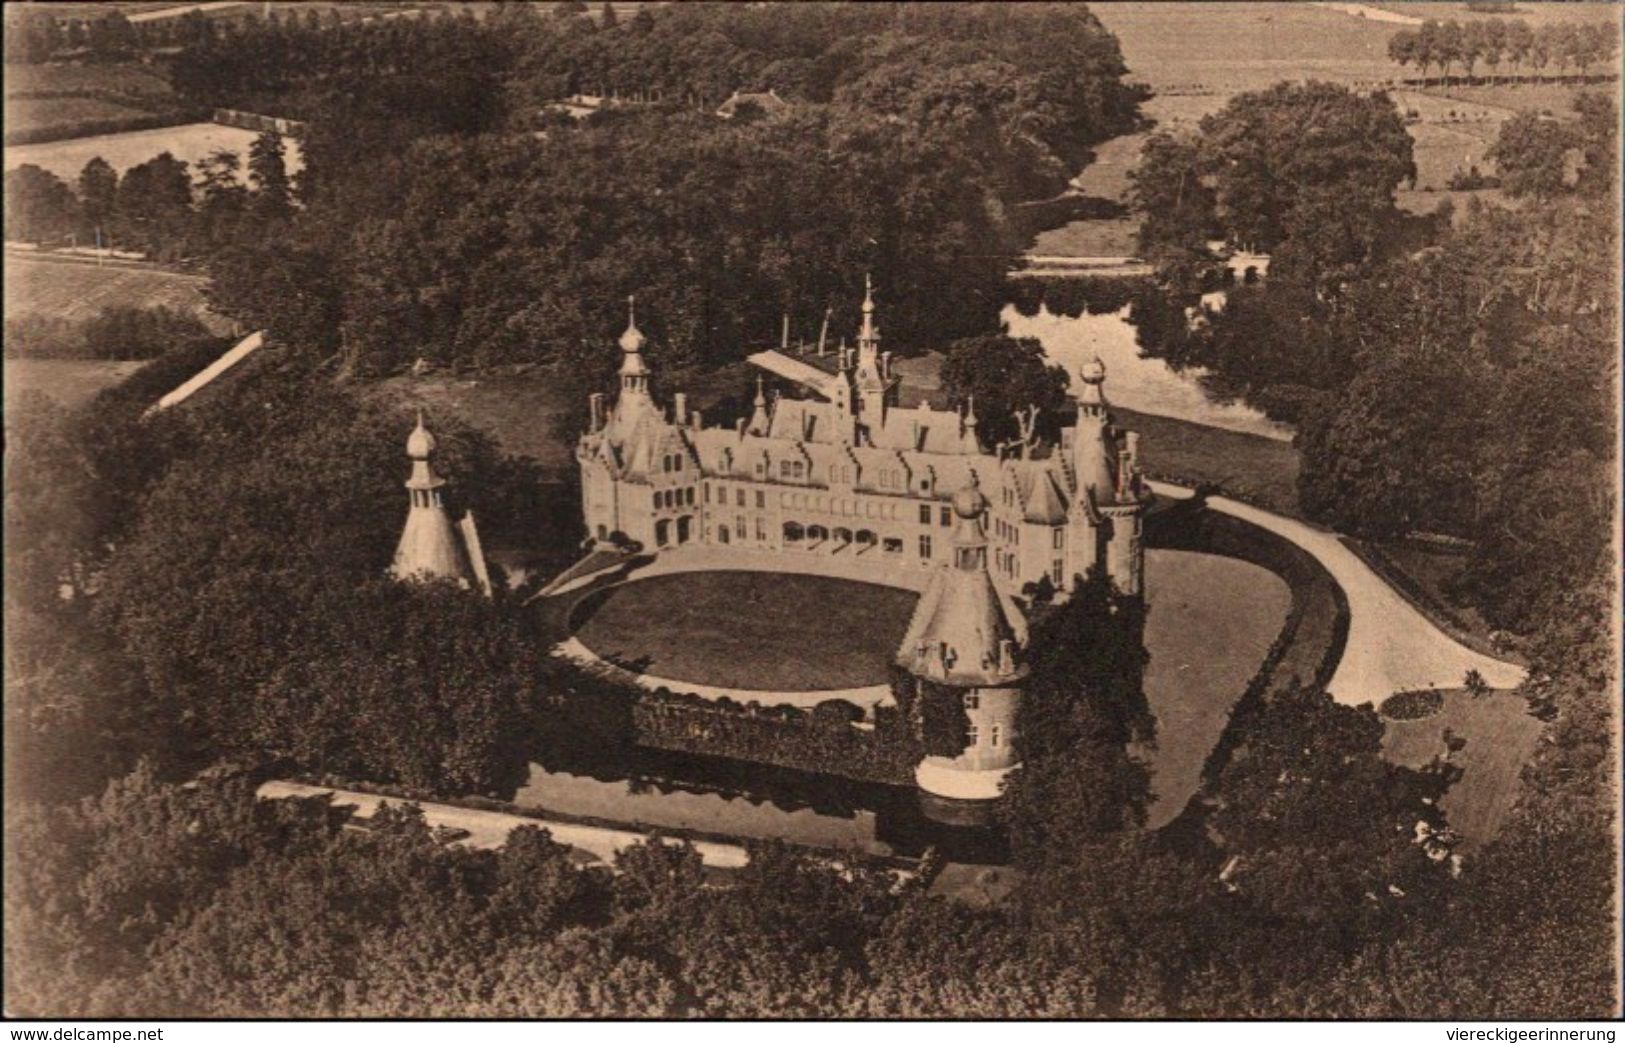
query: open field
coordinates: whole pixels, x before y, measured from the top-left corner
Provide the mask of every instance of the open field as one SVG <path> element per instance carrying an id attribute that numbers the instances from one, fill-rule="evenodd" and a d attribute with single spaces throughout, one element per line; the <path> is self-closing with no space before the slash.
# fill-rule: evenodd
<path id="1" fill-rule="evenodd" d="M 153 67 L 132 62 L 96 64 L 58 62 L 32 65 L 7 64 L 4 69 L 5 94 L 9 98 L 41 93 L 110 93 L 159 99 L 173 99 L 174 95 L 170 85 Z"/>
<path id="2" fill-rule="evenodd" d="M 99 156 L 121 172 L 167 151 L 180 160 L 192 163 L 220 149 L 235 151 L 245 162 L 250 145 L 258 135 L 252 131 L 205 122 L 29 145 L 9 146 L 4 149 L 4 168 L 9 170 L 26 163 L 35 164 L 66 180 L 73 181 L 90 159 Z M 286 165 L 290 175 L 302 167 L 297 142 L 285 138 Z"/>
<path id="3" fill-rule="evenodd" d="M 1467 742 L 1450 760 L 1463 770 L 1460 778 L 1440 801 L 1450 825 L 1462 833 L 1470 845 L 1492 840 L 1517 798 L 1521 768 L 1533 751 L 1542 729 L 1541 722 L 1527 714 L 1523 699 L 1509 692 L 1494 692 L 1477 698 L 1461 690 L 1443 691 L 1444 703 L 1440 713 L 1418 721 L 1388 721 L 1383 744 L 1383 755 L 1394 763 L 1419 768 L 1445 753 L 1445 731 Z"/>
<path id="4" fill-rule="evenodd" d="M 1198 788 L 1202 768 L 1227 723 L 1234 704 L 1256 672 L 1284 624 L 1292 601 L 1287 582 L 1260 566 L 1232 558 L 1186 551 L 1153 549 L 1146 552 L 1146 598 L 1149 606 L 1145 642 L 1150 654 L 1144 690 L 1157 724 L 1153 745 L 1142 753 L 1153 769 L 1152 786 L 1156 796 L 1148 814 L 1148 828 L 1159 828 L 1178 816 Z"/>
<path id="5" fill-rule="evenodd" d="M 1580 2 L 1520 2 L 1512 14 L 1506 15 L 1473 12 L 1462 2 L 1455 0 L 1403 0 L 1403 2 L 1375 2 L 1371 6 L 1400 13 L 1425 20 L 1432 19 L 1441 21 L 1454 20 L 1463 24 L 1500 19 L 1522 20 L 1534 27 L 1555 24 L 1573 24 L 1603 21 L 1618 17 L 1618 6 L 1612 3 Z"/>
<path id="6" fill-rule="evenodd" d="M 728 688 L 797 691 L 855 688 L 884 683 L 918 595 L 910 591 L 825 577 L 782 573 L 700 572 L 652 577 L 612 589 L 575 635 L 597 654 L 618 664 L 662 677 Z"/>
<path id="7" fill-rule="evenodd" d="M 8 319 L 35 312 L 74 322 L 95 318 L 108 306 L 166 306 L 193 314 L 216 332 L 229 332 L 232 323 L 210 311 L 202 293 L 207 279 L 148 266 L 116 262 L 99 267 L 94 262 L 29 256 L 7 251 L 4 261 L 4 310 Z"/>
<path id="8" fill-rule="evenodd" d="M 4 108 L 7 132 L 31 132 L 51 128 L 58 128 L 70 133 L 73 127 L 96 121 L 139 118 L 148 114 L 145 110 L 93 97 L 19 98 L 7 98 Z"/>
<path id="9" fill-rule="evenodd" d="M 4 403 L 7 411 L 13 408 L 18 397 L 30 390 L 43 392 L 63 407 L 73 409 L 87 402 L 101 391 L 121 382 L 146 363 L 139 361 L 28 359 L 6 358 L 3 364 Z"/>
<path id="10" fill-rule="evenodd" d="M 1425 93 L 1452 107 L 1477 106 L 1503 110 L 1508 117 L 1516 112 L 1528 111 L 1564 118 L 1572 117 L 1574 99 L 1581 94 L 1594 93 L 1617 97 L 1618 85 L 1606 83 L 1586 85 L 1551 83 L 1530 83 L 1526 84 L 1492 84 L 1467 86 L 1429 87 Z"/>
<path id="11" fill-rule="evenodd" d="M 1131 75 L 1160 91 L 1170 88 L 1203 88 L 1225 93 L 1268 86 L 1276 81 L 1315 78 L 1341 81 L 1386 79 L 1396 71 L 1386 54 L 1387 41 L 1397 27 L 1360 19 L 1326 8 L 1299 3 L 1207 3 L 1196 5 L 1143 2 L 1096 4 L 1091 10 L 1118 38 Z"/>

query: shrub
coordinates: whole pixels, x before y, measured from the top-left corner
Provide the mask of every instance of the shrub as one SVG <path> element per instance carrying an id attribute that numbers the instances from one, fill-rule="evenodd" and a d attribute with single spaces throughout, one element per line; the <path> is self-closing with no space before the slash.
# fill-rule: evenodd
<path id="1" fill-rule="evenodd" d="M 1434 715 L 1442 708 L 1443 694 L 1436 690 L 1417 690 L 1398 693 L 1383 701 L 1378 710 L 1385 717 L 1392 720 L 1420 720 Z"/>

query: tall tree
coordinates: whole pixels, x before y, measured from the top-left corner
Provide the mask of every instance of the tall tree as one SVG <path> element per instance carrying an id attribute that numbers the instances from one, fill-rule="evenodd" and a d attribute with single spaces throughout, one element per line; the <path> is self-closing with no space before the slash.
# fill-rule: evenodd
<path id="1" fill-rule="evenodd" d="M 115 213 L 119 178 L 116 170 L 101 157 L 97 156 L 88 161 L 78 177 L 77 187 L 83 218 L 91 228 L 93 236 L 99 231 L 105 239 L 107 228 Z"/>
<path id="2" fill-rule="evenodd" d="M 280 135 L 272 131 L 266 131 L 258 136 L 250 146 L 248 165 L 249 180 L 255 190 L 254 207 L 256 213 L 263 220 L 282 220 L 291 212 L 291 189 L 285 161 L 285 147 Z"/>

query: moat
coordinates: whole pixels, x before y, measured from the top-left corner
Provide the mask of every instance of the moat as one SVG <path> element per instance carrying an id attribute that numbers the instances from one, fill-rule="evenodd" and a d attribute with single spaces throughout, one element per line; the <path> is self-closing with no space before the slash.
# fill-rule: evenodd
<path id="1" fill-rule="evenodd" d="M 529 780 L 514 797 L 517 804 L 662 828 L 765 839 L 774 837 L 812 846 L 855 849 L 874 854 L 917 855 L 931 845 L 955 861 L 999 862 L 1005 854 L 996 830 L 945 825 L 938 807 L 927 814 L 913 789 L 861 783 L 741 762 L 638 748 L 582 743 L 564 750 L 564 760 L 533 764 Z M 1283 624 L 1291 601 L 1287 583 L 1264 568 L 1232 558 L 1184 551 L 1147 551 L 1146 698 L 1157 723 L 1154 736 L 1136 751 L 1152 766 L 1153 799 L 1148 809 L 1147 828 L 1159 828 L 1176 818 L 1196 789 L 1202 764 L 1222 731 L 1234 701 L 1245 688 Z M 591 599 L 581 633 L 591 638 L 603 611 L 614 610 L 612 621 L 642 620 L 635 654 L 646 669 L 714 685 L 737 681 L 737 649 L 715 645 L 719 630 L 711 612 L 691 610 L 710 603 L 697 594 L 680 610 L 655 617 L 649 607 L 682 596 L 671 585 L 718 573 L 661 576 L 613 588 L 613 597 Z M 867 601 L 785 599 L 783 612 L 754 612 L 751 640 L 786 646 L 790 662 L 804 661 L 813 642 L 798 621 L 801 617 L 839 621 L 871 631 L 875 648 L 893 647 L 907 617 L 907 603 L 874 617 L 862 611 Z M 837 588 L 913 601 L 907 592 L 830 580 Z M 727 589 L 771 578 L 758 573 L 733 573 Z M 870 665 L 883 681 L 885 656 L 877 653 Z"/>

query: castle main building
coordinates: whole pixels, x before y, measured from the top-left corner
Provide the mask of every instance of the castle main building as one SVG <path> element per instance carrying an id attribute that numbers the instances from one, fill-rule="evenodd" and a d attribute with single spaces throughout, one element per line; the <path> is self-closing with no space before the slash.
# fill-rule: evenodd
<path id="1" fill-rule="evenodd" d="M 802 385 L 808 399 L 766 398 L 759 379 L 753 415 L 732 428 L 706 426 L 680 392 L 669 410 L 652 399 L 643 337 L 633 315 L 621 337 L 620 392 L 611 406 L 602 394 L 591 395 L 591 426 L 577 445 L 588 534 L 605 541 L 619 534 L 655 551 L 697 541 L 793 554 L 848 555 L 886 569 L 949 567 L 955 559 L 953 495 L 973 485 L 986 497 L 987 568 L 997 588 L 1012 595 L 1046 580 L 1064 595 L 1075 577 L 1099 569 L 1129 595 L 1142 592 L 1141 520 L 1147 498 L 1137 461 L 1137 436 L 1112 426 L 1103 392 L 1104 368 L 1097 360 L 1082 369 L 1075 424 L 1062 431 L 1059 445 L 1024 444 L 990 453 L 979 440 L 973 402 L 958 410 L 900 407 L 890 353 L 882 353 L 872 290 L 866 294 L 856 350 L 842 349 L 833 375 L 780 351 L 750 357 L 758 367 Z"/>

